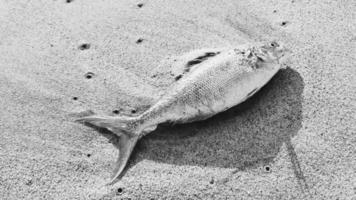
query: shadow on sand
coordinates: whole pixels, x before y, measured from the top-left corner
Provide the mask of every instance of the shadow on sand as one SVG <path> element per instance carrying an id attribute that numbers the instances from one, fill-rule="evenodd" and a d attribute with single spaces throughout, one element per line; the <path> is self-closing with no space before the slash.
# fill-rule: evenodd
<path id="1" fill-rule="evenodd" d="M 267 165 L 276 157 L 282 145 L 285 144 L 287 148 L 296 178 L 297 178 L 302 190 L 309 190 L 299 163 L 298 159 L 291 142 L 291 138 L 297 134 L 302 125 L 302 107 L 304 83 L 300 74 L 291 68 L 287 68 L 280 71 L 264 88 L 251 98 L 245 102 L 224 112 L 204 121 L 186 124 L 172 125 L 162 125 L 155 131 L 146 136 L 139 141 L 131 158 L 131 165 L 145 159 L 176 165 L 190 165 L 207 166 L 227 168 L 233 168 L 241 170 Z M 108 137 L 108 131 L 100 131 L 104 136 Z M 115 138 L 113 142 L 115 147 Z"/>

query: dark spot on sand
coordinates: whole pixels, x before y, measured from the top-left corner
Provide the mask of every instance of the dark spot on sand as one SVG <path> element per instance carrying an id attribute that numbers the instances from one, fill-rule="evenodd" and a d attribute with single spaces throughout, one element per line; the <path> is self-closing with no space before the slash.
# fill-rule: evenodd
<path id="1" fill-rule="evenodd" d="M 88 152 L 87 157 L 91 157 L 91 153 L 90 155 Z"/>
<path id="2" fill-rule="evenodd" d="M 130 113 L 135 114 L 137 111 L 133 109 L 133 110 L 130 111 L 132 112 Z"/>
<path id="3" fill-rule="evenodd" d="M 84 50 L 89 49 L 91 45 L 89 43 L 86 43 L 82 44 L 78 47 L 80 50 Z"/>
<path id="4" fill-rule="evenodd" d="M 66 3 L 70 3 L 74 1 L 72 0 L 66 0 Z"/>
<path id="5" fill-rule="evenodd" d="M 273 13 L 277 13 L 277 10 L 273 10 Z"/>
<path id="6" fill-rule="evenodd" d="M 117 195 L 120 195 L 123 191 L 123 189 L 122 188 L 118 188 L 116 192 Z"/>
<path id="7" fill-rule="evenodd" d="M 93 78 L 94 74 L 95 73 L 89 72 L 85 74 L 85 78 L 89 79 Z"/>
<path id="8" fill-rule="evenodd" d="M 155 74 L 150 77 L 155 78 L 157 77 L 157 74 Z"/>
<path id="9" fill-rule="evenodd" d="M 179 75 L 175 77 L 176 82 L 177 81 L 181 79 L 182 77 L 182 75 Z"/>
<path id="10" fill-rule="evenodd" d="M 52 44 L 50 44 L 50 47 L 54 47 L 54 45 Z"/>
<path id="11" fill-rule="evenodd" d="M 271 170 L 270 166 L 265 166 L 264 168 L 266 172 L 271 172 Z"/>
<path id="12" fill-rule="evenodd" d="M 78 97 L 74 97 L 71 99 L 75 100 L 78 100 Z"/>
<path id="13" fill-rule="evenodd" d="M 289 23 L 287 21 L 283 21 L 282 23 L 281 21 L 281 26 L 285 26 Z"/>
<path id="14" fill-rule="evenodd" d="M 143 40 L 144 39 L 140 38 L 135 42 L 138 44 L 143 42 Z"/>
<path id="15" fill-rule="evenodd" d="M 112 112 L 115 114 L 119 114 L 121 112 L 118 110 L 113 110 Z"/>
<path id="16" fill-rule="evenodd" d="M 144 4 L 143 3 L 139 3 L 138 5 L 137 3 L 137 7 L 141 8 L 141 6 L 142 8 Z"/>
<path id="17" fill-rule="evenodd" d="M 209 182 L 210 184 L 214 184 L 214 179 L 212 178 Z"/>

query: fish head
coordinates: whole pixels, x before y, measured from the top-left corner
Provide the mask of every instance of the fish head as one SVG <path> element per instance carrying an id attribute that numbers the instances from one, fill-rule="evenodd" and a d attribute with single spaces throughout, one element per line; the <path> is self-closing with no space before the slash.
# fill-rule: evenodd
<path id="1" fill-rule="evenodd" d="M 257 58 L 257 65 L 274 64 L 279 64 L 280 60 L 286 55 L 290 52 L 282 43 L 274 41 L 270 41 L 270 42 L 263 43 L 258 46 L 255 50 L 255 54 Z"/>

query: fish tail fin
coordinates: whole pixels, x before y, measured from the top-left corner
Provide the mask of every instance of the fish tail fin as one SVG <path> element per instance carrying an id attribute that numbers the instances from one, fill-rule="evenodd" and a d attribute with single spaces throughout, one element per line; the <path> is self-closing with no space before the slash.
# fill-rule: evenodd
<path id="1" fill-rule="evenodd" d="M 108 184 L 111 185 L 117 182 L 116 180 L 118 179 L 124 170 L 126 165 L 135 146 L 140 137 L 142 131 L 140 130 L 141 126 L 140 119 L 139 117 L 135 117 L 121 116 L 116 117 L 110 116 L 102 116 L 93 114 L 93 115 L 88 116 L 77 119 L 76 122 L 93 125 L 93 126 L 105 128 L 111 131 L 117 135 L 119 139 L 117 145 L 119 152 L 114 171 L 111 180 Z"/>

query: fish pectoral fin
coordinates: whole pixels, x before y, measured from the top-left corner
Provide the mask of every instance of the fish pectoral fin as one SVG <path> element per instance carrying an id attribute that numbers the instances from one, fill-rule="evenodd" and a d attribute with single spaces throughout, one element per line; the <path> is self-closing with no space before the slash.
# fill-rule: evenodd
<path id="1" fill-rule="evenodd" d="M 123 172 L 132 152 L 139 138 L 140 137 L 136 136 L 133 137 L 127 134 L 122 134 L 119 138 L 119 139 L 117 146 L 118 150 L 119 148 L 119 153 L 112 176 L 110 182 L 106 185 L 112 185 L 116 183 L 123 173 Z"/>

